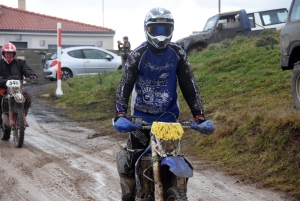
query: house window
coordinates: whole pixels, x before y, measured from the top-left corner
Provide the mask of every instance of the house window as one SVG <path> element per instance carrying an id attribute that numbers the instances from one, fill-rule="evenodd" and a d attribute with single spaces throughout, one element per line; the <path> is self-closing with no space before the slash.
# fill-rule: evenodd
<path id="1" fill-rule="evenodd" d="M 9 41 L 14 44 L 17 49 L 19 48 L 24 49 L 24 48 L 27 49 L 27 42 L 19 42 Z"/>

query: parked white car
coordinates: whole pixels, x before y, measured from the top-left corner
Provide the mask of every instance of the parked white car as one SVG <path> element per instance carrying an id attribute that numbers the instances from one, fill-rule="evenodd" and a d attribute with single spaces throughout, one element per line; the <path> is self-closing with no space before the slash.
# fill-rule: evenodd
<path id="1" fill-rule="evenodd" d="M 66 48 L 61 50 L 61 60 L 62 80 L 66 80 L 73 77 L 77 76 L 81 76 L 95 74 L 103 72 L 115 71 L 122 68 L 122 64 L 121 57 L 114 53 L 101 48 L 86 46 L 80 46 L 76 47 Z M 50 60 L 47 60 L 44 67 L 43 74 L 44 78 L 52 81 L 57 80 L 57 74 L 58 66 L 57 53 L 51 56 Z"/>

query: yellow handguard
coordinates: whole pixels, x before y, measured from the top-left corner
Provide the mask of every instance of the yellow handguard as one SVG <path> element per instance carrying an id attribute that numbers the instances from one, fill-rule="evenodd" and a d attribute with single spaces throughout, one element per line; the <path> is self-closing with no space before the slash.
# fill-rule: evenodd
<path id="1" fill-rule="evenodd" d="M 173 123 L 157 122 L 153 122 L 152 126 L 151 131 L 157 138 L 164 140 L 180 140 L 184 132 L 182 126 L 181 127 L 180 123 Z"/>

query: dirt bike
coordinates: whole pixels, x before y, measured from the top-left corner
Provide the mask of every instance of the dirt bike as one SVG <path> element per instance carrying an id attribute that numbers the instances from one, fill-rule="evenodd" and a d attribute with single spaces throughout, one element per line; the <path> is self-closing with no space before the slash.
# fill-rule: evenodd
<path id="1" fill-rule="evenodd" d="M 14 146 L 20 149 L 23 145 L 25 130 L 28 125 L 26 119 L 24 104 L 26 104 L 26 99 L 22 92 L 22 81 L 18 76 L 13 76 L 8 78 L 6 82 L 7 90 L 7 94 L 3 96 L 1 105 L 3 110 L 2 116 L 3 126 L 2 124 L 1 129 L 0 136 L 4 135 L 5 130 L 12 131 L 14 138 Z M 36 83 L 29 79 L 24 79 L 31 82 Z"/>
<path id="2" fill-rule="evenodd" d="M 136 182 L 135 201 L 187 201 L 187 186 L 188 178 L 193 177 L 193 168 L 190 162 L 183 155 L 181 147 L 181 140 L 183 133 L 183 128 L 190 128 L 205 134 L 211 134 L 215 128 L 210 119 L 201 124 L 191 121 L 180 123 L 169 123 L 156 121 L 151 124 L 148 124 L 142 121 L 141 117 L 131 117 L 130 120 L 122 117 L 115 122 L 113 120 L 113 125 L 116 130 L 120 132 L 130 132 L 139 129 L 150 129 L 150 141 L 148 147 L 138 159 L 135 165 L 135 178 Z"/>

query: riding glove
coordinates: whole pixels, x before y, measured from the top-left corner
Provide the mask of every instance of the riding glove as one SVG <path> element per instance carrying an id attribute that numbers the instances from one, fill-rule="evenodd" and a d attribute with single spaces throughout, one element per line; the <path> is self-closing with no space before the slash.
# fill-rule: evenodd
<path id="1" fill-rule="evenodd" d="M 126 113 L 124 112 L 117 112 L 115 118 L 114 117 L 114 122 L 115 122 L 121 117 L 127 118 L 126 115 Z"/>
<path id="2" fill-rule="evenodd" d="M 198 114 L 200 115 L 195 116 L 195 120 L 197 124 L 200 124 L 206 121 L 206 120 L 203 114 Z"/>

